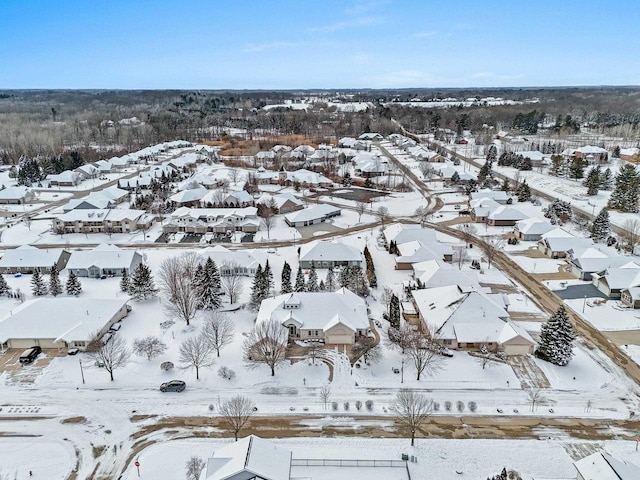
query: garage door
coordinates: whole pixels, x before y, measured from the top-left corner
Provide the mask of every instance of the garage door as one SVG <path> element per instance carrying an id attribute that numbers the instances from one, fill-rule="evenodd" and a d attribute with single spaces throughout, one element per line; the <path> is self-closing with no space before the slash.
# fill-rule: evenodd
<path id="1" fill-rule="evenodd" d="M 326 343 L 331 344 L 349 344 L 353 343 L 353 338 L 351 334 L 328 334 L 326 338 Z"/>
<path id="2" fill-rule="evenodd" d="M 504 350 L 505 354 L 510 355 L 525 355 L 530 353 L 531 349 L 530 345 L 526 344 L 521 345 L 517 345 L 504 345 Z"/>

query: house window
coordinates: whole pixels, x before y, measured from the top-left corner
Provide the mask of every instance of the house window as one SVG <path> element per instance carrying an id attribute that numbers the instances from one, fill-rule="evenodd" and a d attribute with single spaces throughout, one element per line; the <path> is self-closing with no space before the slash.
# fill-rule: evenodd
<path id="1" fill-rule="evenodd" d="M 452 340 L 450 339 L 444 339 L 443 343 L 446 345 L 450 345 L 452 344 Z"/>

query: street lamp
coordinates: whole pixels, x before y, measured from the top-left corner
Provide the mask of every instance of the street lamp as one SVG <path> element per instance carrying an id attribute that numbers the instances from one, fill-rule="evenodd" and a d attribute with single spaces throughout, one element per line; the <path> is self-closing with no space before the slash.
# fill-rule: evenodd
<path id="1" fill-rule="evenodd" d="M 587 295 L 585 295 L 584 298 L 582 312 L 583 313 L 585 312 L 585 308 L 586 304 Z"/>
<path id="2" fill-rule="evenodd" d="M 84 377 L 82 361 L 83 360 L 79 359 L 79 363 L 81 372 L 82 379 L 82 383 L 85 384 L 85 377 Z"/>
<path id="3" fill-rule="evenodd" d="M 402 359 L 401 362 L 401 384 L 403 383 L 404 371 L 404 359 Z"/>

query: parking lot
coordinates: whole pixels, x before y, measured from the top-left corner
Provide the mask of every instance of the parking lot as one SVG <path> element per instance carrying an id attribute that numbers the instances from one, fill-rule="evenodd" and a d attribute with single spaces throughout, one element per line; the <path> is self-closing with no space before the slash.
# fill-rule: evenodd
<path id="1" fill-rule="evenodd" d="M 7 372 L 12 380 L 27 383 L 32 383 L 37 375 L 56 357 L 66 356 L 66 350 L 60 351 L 56 349 L 45 349 L 32 364 L 23 365 L 19 362 L 19 358 L 25 349 L 10 349 L 0 355 L 0 372 Z"/>

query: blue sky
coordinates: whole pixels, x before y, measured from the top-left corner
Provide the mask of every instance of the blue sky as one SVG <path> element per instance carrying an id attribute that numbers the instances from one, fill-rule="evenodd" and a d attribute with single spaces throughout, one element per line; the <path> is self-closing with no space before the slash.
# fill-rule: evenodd
<path id="1" fill-rule="evenodd" d="M 640 85 L 640 1 L 553 0 L 481 0 L 352 1 L 346 0 L 107 0 L 2 0 L 0 7 L 0 88 L 247 89 L 456 87 L 588 85 Z"/>

